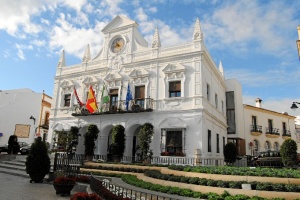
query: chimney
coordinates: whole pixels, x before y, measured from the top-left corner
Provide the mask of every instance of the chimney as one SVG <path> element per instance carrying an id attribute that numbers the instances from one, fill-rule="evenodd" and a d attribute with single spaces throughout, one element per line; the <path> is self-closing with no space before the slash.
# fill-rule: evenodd
<path id="1" fill-rule="evenodd" d="M 261 104 L 262 100 L 260 98 L 256 98 L 255 100 L 256 104 L 255 106 L 259 108 L 261 108 Z"/>

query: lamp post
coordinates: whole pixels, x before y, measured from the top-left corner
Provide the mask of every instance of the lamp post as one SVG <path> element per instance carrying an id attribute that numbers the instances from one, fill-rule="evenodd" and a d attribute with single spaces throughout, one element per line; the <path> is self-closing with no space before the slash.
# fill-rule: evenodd
<path id="1" fill-rule="evenodd" d="M 297 27 L 298 33 L 298 40 L 296 40 L 297 47 L 298 51 L 299 61 L 300 59 L 300 26 Z"/>

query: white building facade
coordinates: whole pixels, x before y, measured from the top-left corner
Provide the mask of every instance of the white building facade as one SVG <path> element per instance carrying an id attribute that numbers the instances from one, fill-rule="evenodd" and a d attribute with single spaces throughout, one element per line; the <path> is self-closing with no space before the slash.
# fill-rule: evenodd
<path id="1" fill-rule="evenodd" d="M 117 16 L 102 30 L 105 39 L 102 49 L 95 58 L 91 58 L 89 45 L 83 56 L 82 63 L 70 66 L 65 65 L 64 51 L 62 53 L 57 68 L 54 85 L 53 104 L 51 112 L 49 133 L 65 130 L 69 130 L 71 126 L 81 127 L 80 133 L 84 135 L 85 129 L 89 124 L 96 124 L 100 131 L 96 144 L 95 155 L 107 155 L 110 142 L 110 135 L 112 127 L 119 124 L 125 128 L 126 144 L 124 156 L 135 156 L 137 144 L 137 134 L 144 123 L 151 123 L 154 127 L 154 134 L 151 145 L 153 156 L 177 156 L 194 157 L 195 152 L 201 153 L 201 158 L 223 159 L 223 148 L 227 139 L 226 104 L 226 83 L 224 78 L 222 64 L 217 68 L 204 44 L 200 23 L 198 18 L 195 23 L 194 32 L 189 43 L 166 47 L 161 46 L 158 29 L 154 30 L 152 43 L 150 46 L 139 32 L 137 23 L 123 16 Z M 86 102 L 87 94 L 91 85 L 97 101 L 98 109 L 92 114 L 79 111 L 74 90 L 75 87 L 79 98 L 82 102 Z M 126 97 L 128 84 L 133 98 L 129 102 L 128 108 L 126 108 Z M 81 137 L 77 151 L 83 154 L 83 137 Z M 110 102 L 104 103 L 103 97 L 106 91 L 110 98 Z"/>
<path id="2" fill-rule="evenodd" d="M 17 89 L 15 90 L 0 90 L 0 145 L 4 145 L 8 143 L 9 135 L 17 135 L 20 142 L 32 143 L 36 137 L 40 136 L 47 140 L 49 124 L 49 117 L 50 115 L 52 98 L 44 93 L 37 93 L 29 89 Z"/>

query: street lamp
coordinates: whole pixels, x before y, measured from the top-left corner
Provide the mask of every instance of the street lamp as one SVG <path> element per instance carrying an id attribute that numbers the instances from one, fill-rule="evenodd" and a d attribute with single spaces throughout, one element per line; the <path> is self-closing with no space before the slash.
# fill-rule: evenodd
<path id="1" fill-rule="evenodd" d="M 299 102 L 293 102 L 291 108 L 292 109 L 294 110 L 298 108 L 299 107 L 295 104 L 300 104 Z"/>

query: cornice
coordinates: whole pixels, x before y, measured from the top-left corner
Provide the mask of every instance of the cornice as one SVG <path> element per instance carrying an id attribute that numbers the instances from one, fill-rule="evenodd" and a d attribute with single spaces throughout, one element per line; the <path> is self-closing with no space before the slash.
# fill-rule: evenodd
<path id="1" fill-rule="evenodd" d="M 273 111 L 262 108 L 260 108 L 253 106 L 245 104 L 244 103 L 244 108 L 247 109 L 252 110 L 263 113 L 270 114 L 277 116 L 286 118 L 290 119 L 294 119 L 293 120 L 297 117 L 289 115 L 280 113 L 278 112 Z"/>

